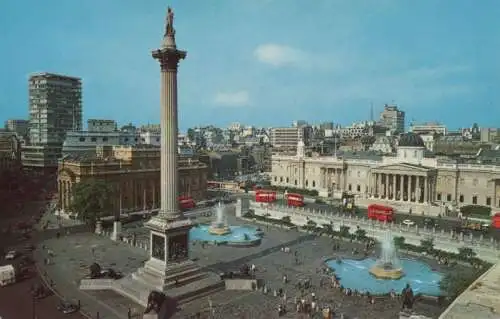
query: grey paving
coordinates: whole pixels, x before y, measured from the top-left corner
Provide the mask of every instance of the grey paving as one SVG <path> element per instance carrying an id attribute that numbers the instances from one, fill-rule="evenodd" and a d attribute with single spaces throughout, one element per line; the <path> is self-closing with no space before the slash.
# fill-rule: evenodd
<path id="1" fill-rule="evenodd" d="M 259 226 L 266 232 L 260 247 L 236 248 L 224 246 L 207 246 L 203 248 L 200 244 L 191 245 L 191 256 L 201 266 L 216 272 L 236 270 L 244 263 L 257 265 L 257 277 L 263 279 L 272 290 L 282 288 L 288 296 L 287 304 L 290 311 L 284 318 L 297 318 L 293 304 L 294 297 L 301 297 L 302 291 L 297 290 L 295 284 L 301 279 L 311 278 L 313 289 L 303 292 L 309 296 L 311 292 L 315 292 L 320 304 L 333 306 L 340 313 L 346 314 L 346 318 L 397 318 L 400 306 L 399 301 L 386 298 L 379 299 L 372 306 L 365 298 L 344 296 L 336 289 L 318 287 L 322 276 L 317 272 L 325 258 L 332 257 L 332 240 L 324 237 L 319 238 L 296 231 L 289 231 L 273 227 Z M 126 274 L 131 273 L 141 266 L 148 257 L 146 250 L 132 247 L 125 243 L 116 243 L 104 237 L 86 233 L 64 236 L 59 239 L 50 239 L 43 242 L 47 248 L 38 258 L 45 258 L 48 248 L 54 252 L 53 264 L 47 267 L 47 271 L 59 288 L 72 298 L 81 299 L 82 305 L 92 313 L 100 311 L 100 318 L 125 318 L 128 308 L 141 309 L 140 306 L 112 292 L 96 292 L 88 293 L 77 290 L 77 282 L 88 273 L 87 267 L 94 261 L 105 267 L 111 267 Z M 212 301 L 214 318 L 236 318 L 267 319 L 277 317 L 277 307 L 282 300 L 272 294 L 264 295 L 261 291 L 247 292 L 224 291 L 213 294 L 209 297 Z M 181 306 L 174 318 L 185 318 L 198 312 L 206 316 L 208 312 L 208 296 Z M 416 303 L 417 312 L 435 317 L 444 309 L 432 304 Z M 354 243 L 342 243 L 343 250 L 339 254 L 351 254 Z M 282 277 L 285 273 L 291 281 L 287 284 L 282 284 Z M 138 225 L 135 229 L 143 239 L 145 233 Z M 291 253 L 281 252 L 280 247 L 290 247 Z M 231 224 L 242 223 L 230 217 Z M 296 264 L 294 252 L 297 251 L 299 264 Z"/>

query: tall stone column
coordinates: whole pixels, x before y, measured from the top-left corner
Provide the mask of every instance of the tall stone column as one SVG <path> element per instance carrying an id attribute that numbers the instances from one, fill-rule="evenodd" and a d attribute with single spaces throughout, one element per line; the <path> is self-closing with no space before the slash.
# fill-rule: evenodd
<path id="1" fill-rule="evenodd" d="M 384 177 L 384 195 L 385 199 L 388 199 L 389 193 L 389 175 L 384 173 L 383 175 Z"/>
<path id="2" fill-rule="evenodd" d="M 424 203 L 427 203 L 429 199 L 428 198 L 428 178 L 426 177 L 424 177 Z"/>
<path id="3" fill-rule="evenodd" d="M 400 201 L 403 201 L 404 199 L 404 185 L 405 175 L 399 175 L 400 185 L 400 191 L 399 189 L 400 195 Z"/>
<path id="4" fill-rule="evenodd" d="M 161 167 L 160 171 L 161 187 L 161 208 L 159 216 L 167 220 L 173 220 L 177 219 L 181 216 L 178 204 L 179 187 L 178 160 L 177 147 L 178 149 L 178 112 L 177 107 L 178 103 L 177 90 L 177 74 L 179 61 L 186 57 L 186 52 L 177 50 L 175 42 L 175 31 L 172 29 L 169 35 L 167 31 L 162 48 L 153 52 L 153 58 L 157 59 L 160 63 L 161 69 L 161 94 L 160 98 L 161 104 L 161 130 L 162 134 L 161 143 Z"/>
<path id="5" fill-rule="evenodd" d="M 412 191 L 412 187 L 413 177 L 412 175 L 408 175 L 407 190 L 407 197 L 408 195 L 407 201 L 411 202 L 412 201 L 411 197 Z"/>
<path id="6" fill-rule="evenodd" d="M 396 199 L 397 183 L 397 176 L 396 174 L 392 174 L 392 198 L 390 199 L 394 200 Z"/>

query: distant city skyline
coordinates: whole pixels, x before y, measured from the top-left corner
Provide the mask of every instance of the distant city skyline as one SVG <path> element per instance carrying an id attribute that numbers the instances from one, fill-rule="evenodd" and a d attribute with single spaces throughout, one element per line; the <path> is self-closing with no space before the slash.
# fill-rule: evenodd
<path id="1" fill-rule="evenodd" d="M 196 2 L 151 0 L 148 7 L 136 2 L 112 0 L 101 2 L 90 0 L 79 4 L 52 0 L 42 2 L 5 0 L 0 13 L 0 27 L 3 31 L 3 44 L 10 49 L 0 51 L 0 120 L 28 117 L 28 75 L 43 71 L 83 78 L 83 118 L 113 119 L 122 124 L 130 122 L 136 125 L 159 122 L 159 71 L 149 52 L 160 44 L 164 30 L 158 27 L 163 24 L 167 3 L 176 11 L 177 41 L 179 47 L 188 51 L 188 59 L 180 66 L 179 77 L 180 128 L 184 131 L 189 127 L 210 124 L 222 126 L 237 122 L 258 126 L 287 126 L 297 119 L 315 123 L 330 121 L 344 125 L 369 119 L 372 103 L 376 120 L 384 104 L 393 102 L 406 112 L 406 123 L 440 121 L 453 129 L 472 126 L 473 121 L 484 127 L 497 127 L 500 116 L 500 65 L 497 58 L 500 47 L 496 18 L 500 13 L 496 0 L 486 0 L 479 2 L 456 0 L 451 7 L 448 2 L 379 0 L 375 6 L 368 1 L 344 1 L 318 0 L 313 7 L 299 0 L 258 0 L 254 1 L 214 0 Z"/>

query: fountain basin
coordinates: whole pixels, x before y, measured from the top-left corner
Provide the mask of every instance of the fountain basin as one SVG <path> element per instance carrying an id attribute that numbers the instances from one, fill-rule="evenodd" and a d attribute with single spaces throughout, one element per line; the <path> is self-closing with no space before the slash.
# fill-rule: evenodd
<path id="1" fill-rule="evenodd" d="M 248 247 L 258 245 L 261 243 L 262 238 L 262 234 L 258 231 L 256 227 L 248 226 L 237 226 L 225 225 L 219 233 L 217 229 L 212 223 L 212 225 L 200 224 L 190 230 L 190 241 L 210 242 L 218 244 L 239 247 Z"/>
<path id="2" fill-rule="evenodd" d="M 404 271 L 403 275 L 398 278 L 391 278 L 377 277 L 371 273 L 371 269 L 376 266 L 381 265 L 376 259 L 370 258 L 357 260 L 353 259 L 342 259 L 342 263 L 337 263 L 337 259 L 330 259 L 325 262 L 328 267 L 334 271 L 339 278 L 341 284 L 346 288 L 355 289 L 362 292 L 369 292 L 374 295 L 383 295 L 389 293 L 392 289 L 399 294 L 408 282 L 410 284 L 415 294 L 419 293 L 430 296 L 442 296 L 439 284 L 442 278 L 442 274 L 433 270 L 429 265 L 422 261 L 411 259 L 400 259 L 400 266 Z"/>

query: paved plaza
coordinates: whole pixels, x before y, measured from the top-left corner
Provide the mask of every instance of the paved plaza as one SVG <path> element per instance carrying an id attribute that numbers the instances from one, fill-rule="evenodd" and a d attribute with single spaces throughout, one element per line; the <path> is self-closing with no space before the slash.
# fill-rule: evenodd
<path id="1" fill-rule="evenodd" d="M 273 295 L 273 291 L 281 288 L 286 294 L 289 313 L 283 318 L 297 318 L 294 303 L 295 297 L 300 298 L 302 292 L 295 287 L 300 280 L 310 279 L 313 287 L 303 292 L 308 297 L 314 292 L 318 300 L 318 304 L 331 306 L 339 313 L 344 313 L 346 318 L 397 318 L 401 302 L 388 298 L 379 298 L 371 305 L 365 297 L 344 296 L 335 288 L 320 288 L 321 273 L 317 271 L 322 267 L 323 260 L 337 255 L 350 256 L 355 244 L 342 242 L 340 251 L 332 252 L 332 239 L 324 237 L 317 237 L 294 230 L 286 230 L 274 227 L 259 226 L 264 230 L 265 235 L 260 246 L 245 248 L 207 245 L 204 249 L 200 243 L 191 244 L 191 256 L 199 265 L 217 273 L 225 271 L 237 271 L 242 264 L 255 264 L 257 268 L 257 278 L 263 279 L 270 290 L 268 294 L 258 291 L 224 291 L 181 305 L 173 318 L 186 318 L 199 312 L 207 316 L 210 298 L 213 308 L 214 318 L 232 318 L 267 319 L 277 317 L 277 308 L 283 299 Z M 79 280 L 88 274 L 88 266 L 96 261 L 103 268 L 112 268 L 126 274 L 132 273 L 148 259 L 147 251 L 122 242 L 113 242 L 107 237 L 86 233 L 64 235 L 57 239 L 49 239 L 42 243 L 46 247 L 38 252 L 38 259 L 49 258 L 51 264 L 45 267 L 48 276 L 52 278 L 58 291 L 73 300 L 79 300 L 86 312 L 95 315 L 98 311 L 101 319 L 126 318 L 128 309 L 139 312 L 144 308 L 111 291 L 91 292 L 78 290 Z M 416 302 L 415 312 L 436 318 L 443 309 L 435 304 Z M 127 229 L 133 228 L 140 239 L 147 233 L 137 224 L 130 224 Z M 228 221 L 233 225 L 245 223 L 230 216 Z M 283 285 L 282 280 L 283 275 L 288 275 L 289 283 Z M 282 252 L 281 247 L 290 247 L 290 253 Z M 47 256 L 50 249 L 53 257 Z"/>

